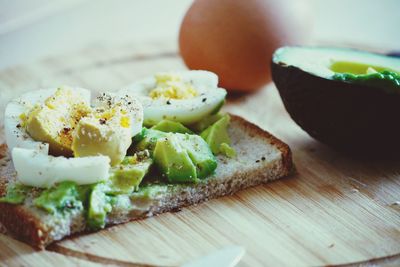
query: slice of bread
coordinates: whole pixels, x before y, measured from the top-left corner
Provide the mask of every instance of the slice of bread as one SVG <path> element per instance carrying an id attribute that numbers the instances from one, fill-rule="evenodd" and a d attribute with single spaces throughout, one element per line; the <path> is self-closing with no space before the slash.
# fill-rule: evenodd
<path id="1" fill-rule="evenodd" d="M 107 217 L 107 225 L 111 225 L 152 216 L 165 212 L 177 210 L 183 207 L 203 202 L 213 198 L 232 194 L 240 190 L 280 178 L 289 175 L 293 170 L 291 151 L 287 145 L 267 132 L 238 116 L 231 115 L 231 123 L 229 131 L 233 146 L 238 154 L 235 158 L 218 157 L 218 166 L 214 175 L 197 184 L 191 184 L 157 185 L 152 188 L 150 197 L 143 201 L 130 197 L 126 197 L 125 205 L 117 205 Z M 51 243 L 76 233 L 87 231 L 84 212 L 70 213 L 62 217 L 57 217 L 35 207 L 32 203 L 33 196 L 29 196 L 23 205 L 15 205 L 0 203 L 0 223 L 4 225 L 8 232 L 16 238 L 42 249 Z M 0 148 L 2 158 L 0 176 L 0 196 L 4 194 L 6 185 L 10 180 L 15 179 L 15 173 L 5 145 Z"/>

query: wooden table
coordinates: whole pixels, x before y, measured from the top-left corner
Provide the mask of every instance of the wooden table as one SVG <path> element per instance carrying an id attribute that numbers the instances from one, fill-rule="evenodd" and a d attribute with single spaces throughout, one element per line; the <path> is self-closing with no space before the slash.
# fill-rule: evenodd
<path id="1" fill-rule="evenodd" d="M 28 246 L 5 235 L 0 235 L 0 265 L 71 266 L 95 266 L 106 264 L 121 266 L 134 266 L 137 262 L 162 265 L 177 265 L 227 245 L 235 244 L 245 246 L 248 252 L 238 266 L 271 266 L 336 265 L 370 261 L 356 266 L 379 264 L 387 266 L 400 266 L 400 166 L 398 161 L 364 161 L 349 158 L 334 151 L 312 139 L 294 123 L 284 109 L 276 89 L 272 84 L 253 94 L 230 97 L 225 109 L 243 116 L 266 129 L 289 144 L 293 151 L 294 160 L 298 171 L 297 175 L 243 191 L 233 196 L 210 201 L 194 207 L 186 208 L 179 212 L 163 214 L 157 217 L 113 227 L 98 233 L 75 237 L 62 241 L 45 251 L 36 251 Z M 173 45 L 156 43 L 142 46 L 93 47 L 74 54 L 51 58 L 34 65 L 16 67 L 0 73 L 1 109 L 10 98 L 28 90 L 65 84 L 85 87 L 95 90 L 114 90 L 133 82 L 136 78 L 159 71 L 183 69 L 184 66 Z"/>

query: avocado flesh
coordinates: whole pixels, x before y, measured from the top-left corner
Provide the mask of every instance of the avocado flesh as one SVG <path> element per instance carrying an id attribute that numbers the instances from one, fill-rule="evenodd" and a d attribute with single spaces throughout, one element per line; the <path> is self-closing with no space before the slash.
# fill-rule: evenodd
<path id="1" fill-rule="evenodd" d="M 104 228 L 106 221 L 106 217 L 109 212 L 111 212 L 112 208 L 111 201 L 111 197 L 106 194 L 108 187 L 102 183 L 94 184 L 91 193 L 90 191 L 87 215 L 87 224 L 88 228 L 94 230 Z"/>
<path id="2" fill-rule="evenodd" d="M 400 60 L 377 54 L 340 48 L 290 47 L 285 47 L 277 50 L 274 54 L 272 64 L 272 77 L 283 101 L 285 107 L 294 121 L 312 136 L 318 140 L 338 149 L 355 154 L 366 156 L 381 155 L 379 156 L 389 155 L 392 149 L 400 147 L 400 126 L 396 123 L 400 108 L 400 95 L 387 92 L 381 88 L 372 85 L 347 82 L 331 79 L 335 73 L 330 68 L 332 62 L 352 62 L 363 63 L 369 66 L 381 66 L 399 72 L 400 68 Z M 375 152 L 384 152 L 384 154 L 379 154 Z"/>
<path id="3" fill-rule="evenodd" d="M 25 201 L 28 191 L 29 193 L 30 187 L 26 186 L 20 183 L 9 183 L 7 187 L 6 193 L 4 196 L 0 197 L 0 203 L 21 204 Z"/>
<path id="4" fill-rule="evenodd" d="M 201 132 L 220 119 L 221 119 L 223 115 L 221 113 L 217 113 L 217 114 L 210 115 L 195 123 L 190 125 L 189 127 L 195 131 L 197 132 Z"/>
<path id="5" fill-rule="evenodd" d="M 400 74 L 392 69 L 385 67 L 378 66 L 374 66 L 370 64 L 365 64 L 354 62 L 349 62 L 342 61 L 338 62 L 334 62 L 329 68 L 336 73 L 331 77 L 335 80 L 337 80 L 374 86 L 381 88 L 387 91 L 387 92 L 400 93 Z"/>
<path id="6" fill-rule="evenodd" d="M 227 131 L 228 124 L 229 126 L 230 119 L 229 115 L 224 115 L 224 116 L 220 118 L 220 119 L 203 131 L 200 135 L 207 143 L 210 147 L 214 155 L 218 154 L 226 150 L 223 148 L 221 151 L 221 145 L 225 143 L 225 146 L 230 144 L 230 138 Z"/>
<path id="7" fill-rule="evenodd" d="M 175 136 L 179 139 L 179 144 L 186 150 L 192 162 L 196 167 L 196 174 L 198 179 L 203 179 L 212 174 L 217 167 L 217 162 L 215 158 L 207 144 L 201 137 L 197 135 L 182 134 L 178 134 Z"/>
<path id="8" fill-rule="evenodd" d="M 181 123 L 169 120 L 163 120 L 159 122 L 154 126 L 150 129 L 166 132 L 181 133 L 186 133 L 193 134 L 193 132 L 182 124 Z"/>
<path id="9" fill-rule="evenodd" d="M 397 72 L 387 67 L 377 66 L 375 66 L 371 64 L 365 64 L 356 62 L 342 61 L 335 61 L 330 65 L 330 69 L 334 72 L 339 73 L 361 74 L 368 74 L 368 71 L 372 69 L 376 71 L 377 72 L 381 72 L 387 70 L 393 72 Z"/>
<path id="10" fill-rule="evenodd" d="M 134 138 L 134 142 L 138 142 L 134 146 L 133 151 L 142 151 L 147 149 L 154 159 L 155 164 L 164 176 L 166 176 L 169 181 L 176 182 L 194 182 L 198 179 L 202 179 L 213 173 L 217 166 L 217 162 L 208 145 L 200 136 L 186 133 L 168 133 L 153 129 L 149 129 L 143 128 L 142 132 Z M 183 171 L 175 171 L 173 167 L 177 167 L 181 168 Z M 183 163 L 184 167 L 178 167 Z"/>
<path id="11" fill-rule="evenodd" d="M 191 159 L 187 151 L 181 147 L 179 143 L 179 139 L 173 134 L 168 134 L 167 137 L 162 138 L 158 139 L 154 151 L 153 158 L 156 165 L 169 182 L 173 183 L 190 182 L 197 182 L 197 177 L 196 168 Z"/>
<path id="12" fill-rule="evenodd" d="M 52 214 L 56 213 L 59 210 L 66 208 L 73 209 L 71 208 L 82 210 L 83 206 L 82 202 L 80 199 L 78 189 L 78 185 L 73 182 L 66 181 L 59 184 L 55 187 L 46 190 L 42 192 L 40 196 L 34 200 L 34 205 L 39 208 L 41 208 Z"/>
<path id="13" fill-rule="evenodd" d="M 110 180 L 110 193 L 115 194 L 129 194 L 138 189 L 139 185 L 142 181 L 144 177 L 148 172 L 153 162 L 151 158 L 140 159 L 136 156 L 128 156 L 118 165 L 111 169 Z"/>
<path id="14" fill-rule="evenodd" d="M 152 129 L 143 128 L 141 133 L 137 136 L 133 137 L 133 141 L 137 143 L 134 145 L 133 150 L 138 151 L 140 151 L 149 150 L 151 154 L 153 152 L 156 145 L 158 139 L 162 138 L 167 136 L 167 133 L 158 130 Z"/>

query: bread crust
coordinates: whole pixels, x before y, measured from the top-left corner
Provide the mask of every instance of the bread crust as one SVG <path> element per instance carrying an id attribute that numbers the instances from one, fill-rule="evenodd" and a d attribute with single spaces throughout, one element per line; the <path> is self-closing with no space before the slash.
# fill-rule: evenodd
<path id="1" fill-rule="evenodd" d="M 214 181 L 209 183 L 192 187 L 188 186 L 178 194 L 174 195 L 167 195 L 160 205 L 155 205 L 145 212 L 141 214 L 136 214 L 128 213 L 121 217 L 114 217 L 108 222 L 108 226 L 149 217 L 166 212 L 178 210 L 182 208 L 206 201 L 210 199 L 232 194 L 243 189 L 287 176 L 291 174 L 294 170 L 291 151 L 288 145 L 283 142 L 266 131 L 237 115 L 231 115 L 231 121 L 239 125 L 251 136 L 264 139 L 271 145 L 278 149 L 281 154 L 280 160 L 271 165 L 264 165 L 254 170 L 243 173 L 237 172 L 230 175 L 231 178 L 218 183 Z M 38 216 L 22 205 L 16 205 L 4 203 L 0 203 L 0 222 L 12 236 L 31 245 L 39 249 L 43 249 L 48 245 L 56 241 L 53 234 L 51 233 L 52 229 L 45 224 Z M 5 176 L 0 178 L 0 196 L 4 195 L 7 182 L 12 171 L 6 169 Z M 7 156 L 7 145 L 0 145 L 0 159 L 4 160 Z M 81 228 L 73 229 L 70 224 L 70 234 L 74 234 L 82 232 Z M 69 235 L 63 235 L 63 238 Z M 191 191 L 195 191 L 194 195 Z"/>
<path id="2" fill-rule="evenodd" d="M 48 237 L 48 232 L 46 228 L 42 223 L 40 219 L 38 218 L 28 210 L 27 210 L 21 205 L 15 205 L 4 203 L 0 203 L 0 221 L 4 226 L 9 234 L 10 234 L 17 239 L 29 244 L 40 249 L 44 249 L 47 242 L 49 242 Z"/>

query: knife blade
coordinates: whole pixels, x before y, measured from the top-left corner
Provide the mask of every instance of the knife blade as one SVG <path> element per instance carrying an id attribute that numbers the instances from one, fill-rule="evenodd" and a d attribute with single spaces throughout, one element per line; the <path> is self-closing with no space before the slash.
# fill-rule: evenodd
<path id="1" fill-rule="evenodd" d="M 219 267 L 234 267 L 241 259 L 245 253 L 245 248 L 240 246 L 229 246 L 211 253 L 189 262 L 180 267 L 202 267 L 207 266 L 214 267 L 212 266 Z"/>

